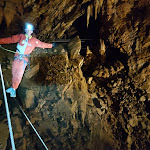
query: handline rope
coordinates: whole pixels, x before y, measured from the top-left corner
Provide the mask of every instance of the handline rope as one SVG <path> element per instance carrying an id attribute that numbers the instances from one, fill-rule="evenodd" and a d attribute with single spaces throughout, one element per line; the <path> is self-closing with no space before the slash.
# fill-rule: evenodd
<path id="1" fill-rule="evenodd" d="M 38 133 L 35 128 L 32 124 L 28 117 L 23 110 L 17 101 L 16 98 L 14 98 L 16 102 L 23 114 L 26 118 L 35 132 L 42 143 L 46 150 L 48 150 L 47 146 L 46 145 Z"/>
<path id="2" fill-rule="evenodd" d="M 1 64 L 0 65 L 0 72 L 2 84 L 4 97 L 5 104 L 7 117 L 8 120 L 8 124 L 10 136 L 12 148 L 12 150 L 15 150 L 15 146 L 13 134 L 11 122 L 9 111 L 9 109 L 7 99 L 5 88 L 3 77 L 2 73 Z"/>
<path id="3" fill-rule="evenodd" d="M 0 45 L 0 49 L 1 48 L 6 51 L 13 53 L 18 53 L 20 52 L 15 52 L 11 50 L 5 48 Z"/>

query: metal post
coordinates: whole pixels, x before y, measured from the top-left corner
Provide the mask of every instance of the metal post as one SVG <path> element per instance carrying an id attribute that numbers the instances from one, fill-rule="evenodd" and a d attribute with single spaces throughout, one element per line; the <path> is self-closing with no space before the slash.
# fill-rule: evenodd
<path id="1" fill-rule="evenodd" d="M 11 140 L 12 150 L 15 150 L 15 146 L 13 134 L 11 123 L 11 121 L 10 117 L 8 104 L 7 99 L 5 88 L 3 77 L 2 73 L 1 64 L 0 65 L 0 72 L 2 84 L 3 90 L 3 92 L 5 104 L 7 117 L 9 130 L 10 138 Z"/>

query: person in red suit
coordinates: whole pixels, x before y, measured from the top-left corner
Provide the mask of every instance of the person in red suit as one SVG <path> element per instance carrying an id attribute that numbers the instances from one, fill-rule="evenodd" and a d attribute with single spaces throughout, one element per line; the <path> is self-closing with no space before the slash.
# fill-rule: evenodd
<path id="1" fill-rule="evenodd" d="M 5 91 L 8 93 L 10 93 L 10 97 L 16 97 L 16 90 L 18 87 L 22 79 L 24 72 L 29 60 L 30 54 L 34 49 L 35 47 L 46 48 L 50 48 L 54 47 L 55 43 L 51 44 L 46 43 L 42 42 L 36 38 L 31 36 L 33 32 L 34 28 L 33 24 L 27 23 L 25 25 L 25 34 L 18 34 L 11 37 L 5 38 L 1 38 L 0 40 L 0 44 L 3 44 L 18 43 L 16 52 L 14 56 L 14 60 L 12 66 L 12 87 L 11 87 Z"/>

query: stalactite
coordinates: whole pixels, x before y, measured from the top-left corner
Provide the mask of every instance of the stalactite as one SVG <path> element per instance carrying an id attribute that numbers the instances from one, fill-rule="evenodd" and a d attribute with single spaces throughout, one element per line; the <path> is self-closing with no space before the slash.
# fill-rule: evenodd
<path id="1" fill-rule="evenodd" d="M 108 19 L 109 21 L 113 13 L 113 8 L 112 10 L 113 6 L 111 5 L 113 5 L 111 0 L 107 0 L 107 11 Z"/>
<path id="2" fill-rule="evenodd" d="M 99 14 L 102 6 L 101 2 L 99 2 L 97 9 L 98 14 Z"/>
<path id="3" fill-rule="evenodd" d="M 14 18 L 14 16 L 16 12 L 14 8 L 16 8 L 12 6 L 15 6 L 11 3 L 6 3 L 6 6 L 4 8 L 4 16 L 6 20 L 7 27 L 8 27 Z"/>
<path id="4" fill-rule="evenodd" d="M 101 45 L 100 50 L 100 54 L 103 55 L 104 55 L 106 51 L 106 47 L 104 41 L 105 40 L 100 39 L 100 43 Z"/>
<path id="5" fill-rule="evenodd" d="M 96 0 L 94 4 L 95 10 L 95 21 L 97 18 L 98 11 L 98 7 L 99 5 L 98 0 Z"/>
<path id="6" fill-rule="evenodd" d="M 95 10 L 95 21 L 97 18 L 98 13 L 99 14 L 103 4 L 104 0 L 95 0 L 94 4 Z"/>
<path id="7" fill-rule="evenodd" d="M 97 18 L 97 16 L 100 12 L 101 8 L 103 4 L 103 0 L 94 0 L 92 4 L 87 7 L 87 27 L 88 29 L 89 21 L 90 17 L 93 17 L 95 14 L 95 21 Z M 94 15 L 93 14 L 93 10 L 95 10 Z"/>
<path id="8" fill-rule="evenodd" d="M 92 3 L 91 5 L 90 9 L 91 7 L 90 12 L 90 17 L 93 17 L 94 14 L 93 13 L 94 5 Z"/>
<path id="9" fill-rule="evenodd" d="M 87 28 L 88 28 L 90 16 L 90 14 L 91 10 L 90 12 L 91 6 L 89 5 L 87 9 Z"/>

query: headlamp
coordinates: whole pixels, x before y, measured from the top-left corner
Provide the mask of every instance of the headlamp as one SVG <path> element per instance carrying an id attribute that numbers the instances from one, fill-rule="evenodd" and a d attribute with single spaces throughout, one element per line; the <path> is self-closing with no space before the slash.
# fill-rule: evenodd
<path id="1" fill-rule="evenodd" d="M 34 29 L 33 25 L 29 23 L 26 23 L 25 26 L 25 30 L 29 30 L 33 31 Z"/>

